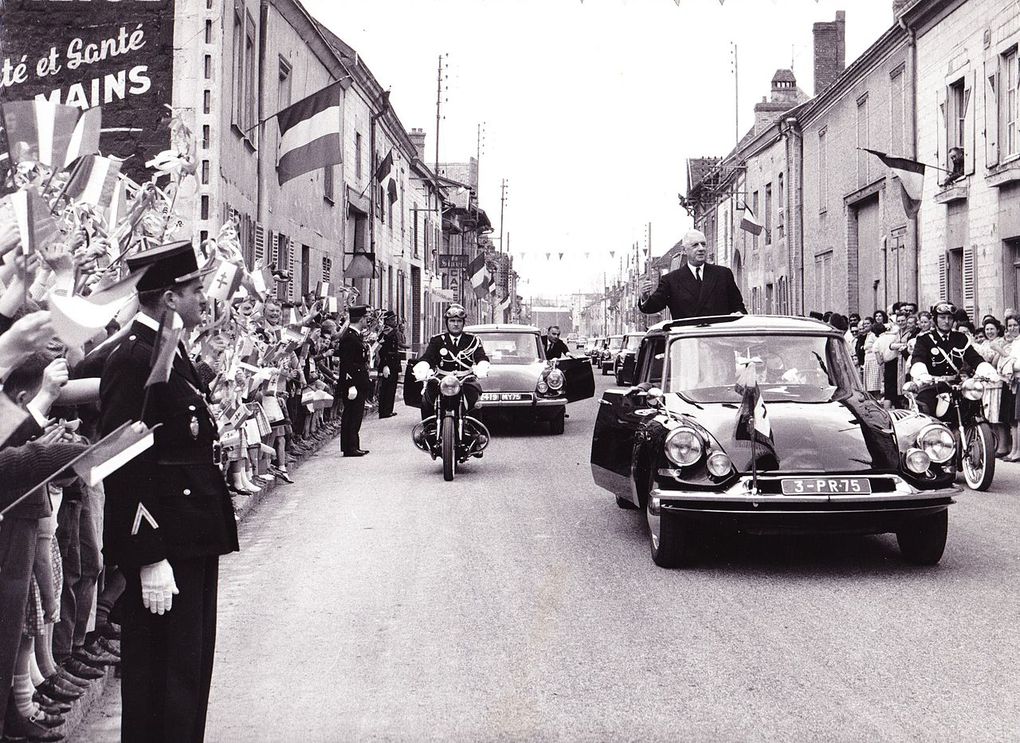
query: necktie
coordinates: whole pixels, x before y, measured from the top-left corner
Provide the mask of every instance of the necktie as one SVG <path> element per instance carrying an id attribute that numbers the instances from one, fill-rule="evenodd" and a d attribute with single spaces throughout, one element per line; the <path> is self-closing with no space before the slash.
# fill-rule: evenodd
<path id="1" fill-rule="evenodd" d="M 699 266 L 695 268 L 696 272 L 696 280 L 700 283 L 702 282 L 701 267 Z"/>

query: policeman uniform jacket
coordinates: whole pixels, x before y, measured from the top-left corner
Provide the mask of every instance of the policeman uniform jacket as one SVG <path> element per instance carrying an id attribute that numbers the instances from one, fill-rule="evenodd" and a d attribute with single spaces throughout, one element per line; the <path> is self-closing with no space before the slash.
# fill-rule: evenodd
<path id="1" fill-rule="evenodd" d="M 342 387 L 341 393 L 345 395 L 349 386 L 356 386 L 359 395 L 366 395 L 371 391 L 372 385 L 369 374 L 369 348 L 359 331 L 349 326 L 342 334 L 338 344 L 336 354 L 339 358 L 339 376 Z"/>
<path id="2" fill-rule="evenodd" d="M 567 345 L 559 338 L 551 339 L 547 335 L 542 337 L 543 346 L 545 353 L 547 359 L 554 359 L 567 356 L 569 352 Z"/>
<path id="3" fill-rule="evenodd" d="M 735 312 L 746 313 L 741 293 L 729 268 L 707 263 L 702 265 L 702 280 L 699 284 L 691 268 L 686 264 L 660 278 L 657 288 L 645 300 L 638 302 L 638 309 L 645 314 L 654 314 L 668 307 L 673 319 L 730 314 Z"/>
<path id="4" fill-rule="evenodd" d="M 131 567 L 149 564 L 165 559 L 217 556 L 238 550 L 237 530 L 231 502 L 216 456 L 217 428 L 207 404 L 208 391 L 182 347 L 178 348 L 168 382 L 151 385 L 143 422 L 150 427 L 160 423 L 154 434 L 154 445 L 105 479 L 106 504 L 105 508 L 104 549 L 110 562 Z M 136 318 L 130 333 L 107 358 L 100 387 L 100 431 L 105 436 L 126 421 L 140 421 L 157 331 Z"/>
<path id="5" fill-rule="evenodd" d="M 398 334 L 396 328 L 385 327 L 379 339 L 378 364 L 380 372 L 383 367 L 389 367 L 391 374 L 395 375 L 399 372 L 400 360 L 400 350 L 398 340 Z"/>
<path id="6" fill-rule="evenodd" d="M 489 361 L 479 337 L 465 332 L 455 337 L 448 333 L 439 334 L 431 338 L 425 351 L 420 358 L 434 368 L 444 372 L 463 371 L 469 370 L 473 365 L 481 361 Z"/>
<path id="7" fill-rule="evenodd" d="M 942 333 L 935 328 L 917 336 L 910 364 L 922 363 L 932 376 L 948 376 L 957 375 L 965 369 L 975 371 L 984 360 L 965 333 L 954 331 Z"/>

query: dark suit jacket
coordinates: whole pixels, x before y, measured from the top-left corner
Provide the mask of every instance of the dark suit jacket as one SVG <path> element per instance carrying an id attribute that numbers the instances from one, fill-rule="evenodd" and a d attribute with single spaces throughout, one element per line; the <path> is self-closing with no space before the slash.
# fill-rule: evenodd
<path id="1" fill-rule="evenodd" d="M 342 387 L 341 393 L 346 397 L 347 389 L 351 386 L 355 386 L 361 394 L 367 394 L 372 385 L 369 373 L 369 349 L 360 332 L 354 328 L 348 327 L 342 335 L 338 344 L 337 353 L 339 360 L 339 376 Z"/>
<path id="2" fill-rule="evenodd" d="M 567 356 L 569 352 L 567 345 L 559 338 L 553 339 L 550 344 L 550 338 L 546 335 L 542 335 L 542 341 L 547 359 L 554 359 Z"/>
<path id="3" fill-rule="evenodd" d="M 638 304 L 638 309 L 645 314 L 654 314 L 668 307 L 673 319 L 729 314 L 734 312 L 747 313 L 741 293 L 729 268 L 705 263 L 702 272 L 703 279 L 700 288 L 688 265 L 684 265 L 660 278 L 658 285 L 654 292 Z"/>
<path id="4" fill-rule="evenodd" d="M 208 389 L 183 351 L 175 357 L 169 381 L 151 385 L 144 418 L 146 425 L 163 424 L 156 430 L 154 445 L 105 479 L 104 549 L 110 563 L 135 566 L 149 564 L 167 558 L 185 558 L 222 555 L 238 549 L 236 522 L 222 473 L 214 458 L 214 446 L 218 438 L 217 426 L 207 404 Z M 105 364 L 100 389 L 100 432 L 105 435 L 124 422 L 140 420 L 156 331 L 135 321 L 129 334 L 109 356 Z"/>

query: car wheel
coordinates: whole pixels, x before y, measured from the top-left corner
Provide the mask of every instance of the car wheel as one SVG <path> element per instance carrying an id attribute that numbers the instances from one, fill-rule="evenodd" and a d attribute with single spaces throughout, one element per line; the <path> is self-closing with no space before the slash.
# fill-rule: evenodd
<path id="1" fill-rule="evenodd" d="M 550 431 L 553 435 L 561 435 L 564 433 L 565 425 L 565 410 L 561 409 L 554 418 L 549 421 Z"/>
<path id="2" fill-rule="evenodd" d="M 616 386 L 620 387 L 624 386 L 623 380 L 619 374 L 615 374 L 615 382 Z"/>
<path id="3" fill-rule="evenodd" d="M 661 568 L 677 568 L 690 565 L 692 556 L 692 538 L 689 526 L 681 516 L 665 512 L 649 497 L 646 502 L 646 513 L 649 529 L 651 556 L 654 563 Z"/>
<path id="4" fill-rule="evenodd" d="M 630 499 L 616 495 L 615 497 L 617 506 L 624 510 L 637 510 L 638 508 Z"/>
<path id="5" fill-rule="evenodd" d="M 919 565 L 934 565 L 939 562 L 943 554 L 947 540 L 948 518 L 948 511 L 944 510 L 935 514 L 913 520 L 904 528 L 896 532 L 897 541 L 902 555 L 906 561 Z"/>

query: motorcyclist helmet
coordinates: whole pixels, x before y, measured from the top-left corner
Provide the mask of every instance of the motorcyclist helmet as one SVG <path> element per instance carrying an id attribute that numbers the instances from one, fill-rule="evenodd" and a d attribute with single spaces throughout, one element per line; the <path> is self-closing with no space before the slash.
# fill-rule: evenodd
<path id="1" fill-rule="evenodd" d="M 932 306 L 931 311 L 931 316 L 936 317 L 939 315 L 946 315 L 955 316 L 957 312 L 956 306 L 952 303 L 947 301 L 939 302 Z"/>
<path id="2" fill-rule="evenodd" d="M 445 313 L 444 318 L 447 329 L 450 330 L 450 320 L 459 320 L 463 323 L 466 322 L 466 318 L 467 314 L 465 308 L 459 304 L 451 304 Z M 462 330 L 463 324 L 458 327 L 458 333 Z"/>

